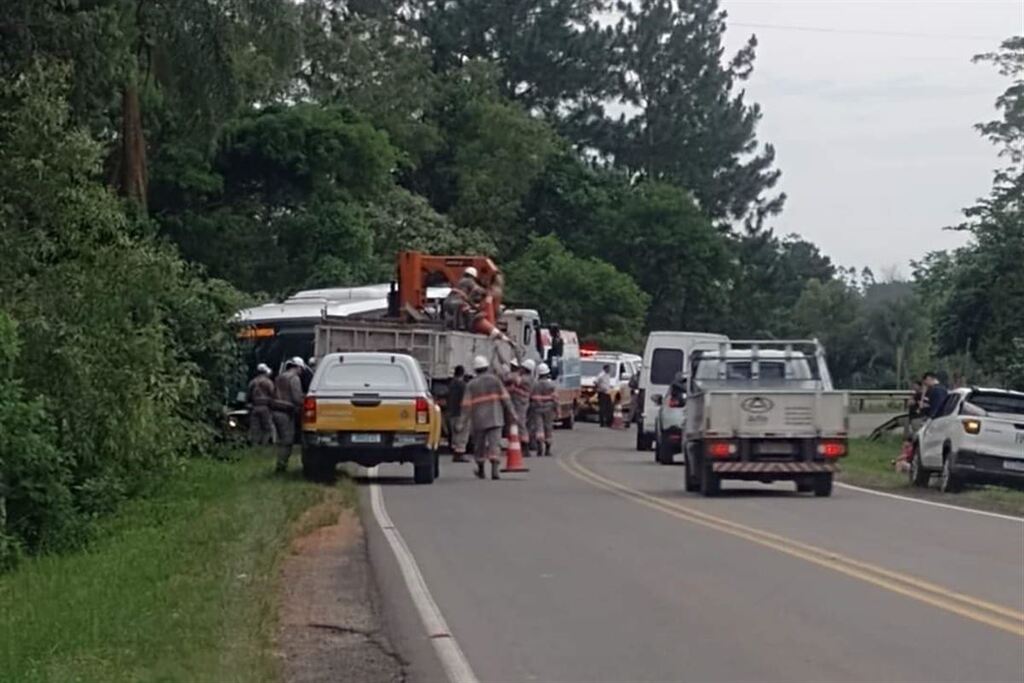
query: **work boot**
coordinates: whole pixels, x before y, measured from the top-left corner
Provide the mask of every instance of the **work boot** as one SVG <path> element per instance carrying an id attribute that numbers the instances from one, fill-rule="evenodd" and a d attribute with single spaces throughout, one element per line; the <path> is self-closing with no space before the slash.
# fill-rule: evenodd
<path id="1" fill-rule="evenodd" d="M 460 463 L 467 462 L 467 459 L 463 453 L 457 452 L 453 454 L 453 462 Z"/>
<path id="2" fill-rule="evenodd" d="M 532 457 L 532 448 L 530 442 L 522 442 L 521 445 L 523 456 L 526 458 Z"/>
<path id="3" fill-rule="evenodd" d="M 484 465 L 483 461 L 479 461 L 476 463 L 475 476 L 480 479 L 484 479 L 485 476 L 484 471 Z"/>
<path id="4" fill-rule="evenodd" d="M 491 480 L 500 480 L 499 469 L 499 463 L 495 461 L 491 461 Z"/>
<path id="5" fill-rule="evenodd" d="M 550 442 L 548 442 L 544 444 L 544 448 L 545 450 L 544 455 L 550 457 L 552 454 L 551 449 L 552 451 L 552 446 Z"/>

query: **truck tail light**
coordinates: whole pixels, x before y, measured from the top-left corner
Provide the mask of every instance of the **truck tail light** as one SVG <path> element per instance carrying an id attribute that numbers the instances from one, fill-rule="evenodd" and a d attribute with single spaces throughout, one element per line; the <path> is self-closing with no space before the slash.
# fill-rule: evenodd
<path id="1" fill-rule="evenodd" d="M 673 408 L 682 407 L 683 405 L 682 401 L 674 397 L 670 396 L 667 403 L 667 407 Z"/>
<path id="2" fill-rule="evenodd" d="M 424 425 L 429 424 L 429 403 L 427 399 L 423 397 L 418 397 L 415 402 L 416 422 L 419 425 Z"/>
<path id="3" fill-rule="evenodd" d="M 846 442 L 839 440 L 831 440 L 827 441 L 822 441 L 817 448 L 819 454 L 826 458 L 835 458 L 845 456 L 847 452 Z"/>
<path id="4" fill-rule="evenodd" d="M 736 454 L 737 448 L 735 443 L 728 441 L 711 441 L 707 443 L 707 452 L 711 457 L 718 458 L 726 458 Z"/>
<path id="5" fill-rule="evenodd" d="M 317 402 L 315 398 L 311 397 L 306 397 L 303 404 L 302 424 L 307 425 L 315 424 L 317 417 Z"/>
<path id="6" fill-rule="evenodd" d="M 962 423 L 964 431 L 968 434 L 972 434 L 972 435 L 980 433 L 981 428 L 981 424 L 980 420 L 974 419 L 963 419 Z"/>

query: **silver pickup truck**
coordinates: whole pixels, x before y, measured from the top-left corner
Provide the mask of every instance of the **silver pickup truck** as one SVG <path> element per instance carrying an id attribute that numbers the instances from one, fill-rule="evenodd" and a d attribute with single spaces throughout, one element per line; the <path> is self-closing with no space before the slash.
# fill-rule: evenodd
<path id="1" fill-rule="evenodd" d="M 823 350 L 817 340 L 760 340 L 722 342 L 717 351 L 698 351 L 692 357 L 686 405 L 685 453 L 686 465 L 686 490 L 715 496 L 723 479 L 769 482 L 777 480 L 794 480 L 798 491 L 830 496 L 838 459 L 846 455 L 848 430 L 847 393 L 833 390 Z"/>

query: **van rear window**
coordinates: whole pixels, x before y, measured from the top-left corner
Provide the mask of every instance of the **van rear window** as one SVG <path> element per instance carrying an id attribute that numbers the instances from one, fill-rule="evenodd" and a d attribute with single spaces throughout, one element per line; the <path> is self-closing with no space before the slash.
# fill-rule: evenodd
<path id="1" fill-rule="evenodd" d="M 659 348 L 653 351 L 651 363 L 651 384 L 658 385 L 668 385 L 672 383 L 679 372 L 683 370 L 684 360 L 684 353 L 681 349 Z"/>
<path id="2" fill-rule="evenodd" d="M 327 368 L 317 388 L 360 390 L 376 390 L 415 389 L 415 384 L 404 366 L 397 364 L 377 363 L 341 362 Z"/>

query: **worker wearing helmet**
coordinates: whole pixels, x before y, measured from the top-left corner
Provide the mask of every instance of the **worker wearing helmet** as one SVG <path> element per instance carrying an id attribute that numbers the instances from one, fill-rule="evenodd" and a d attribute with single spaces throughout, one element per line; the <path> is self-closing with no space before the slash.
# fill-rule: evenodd
<path id="1" fill-rule="evenodd" d="M 517 380 L 509 386 L 509 392 L 515 412 L 515 419 L 519 433 L 524 445 L 524 455 L 529 456 L 529 429 L 527 421 L 527 414 L 530 403 L 530 397 L 534 386 L 533 373 L 535 365 L 533 359 L 528 359 L 518 366 Z"/>
<path id="2" fill-rule="evenodd" d="M 271 403 L 273 421 L 277 434 L 278 454 L 276 468 L 277 473 L 286 471 L 296 437 L 304 399 L 301 382 L 300 367 L 294 358 L 286 361 L 284 371 L 274 380 L 275 396 Z"/>
<path id="3" fill-rule="evenodd" d="M 275 386 L 271 378 L 272 370 L 264 363 L 260 363 L 256 369 L 256 374 L 248 385 L 247 397 L 250 406 L 249 417 L 249 439 L 251 444 L 255 446 L 265 446 L 273 441 L 273 422 L 270 405 L 275 393 Z"/>
<path id="4" fill-rule="evenodd" d="M 491 461 L 491 479 L 499 479 L 499 466 L 501 435 L 504 425 L 510 421 L 514 412 L 510 398 L 500 378 L 491 370 L 489 361 L 484 356 L 477 356 L 472 364 L 476 375 L 466 386 L 463 401 L 463 412 L 468 418 L 472 434 L 476 467 L 475 473 L 478 478 L 484 479 L 484 461 Z"/>
<path id="5" fill-rule="evenodd" d="M 536 448 L 538 455 L 550 456 L 552 452 L 553 440 L 553 426 L 555 414 L 557 397 L 557 386 L 551 378 L 551 371 L 546 363 L 540 363 L 537 367 L 538 379 L 535 383 L 530 396 L 530 405 L 533 413 L 532 436 L 532 443 Z"/>
<path id="6" fill-rule="evenodd" d="M 479 309 L 480 302 L 484 299 L 486 292 L 478 281 L 479 275 L 478 271 L 474 266 L 469 266 L 463 271 L 463 275 L 451 290 L 443 305 L 445 316 L 448 323 L 453 329 L 469 330 Z"/>

